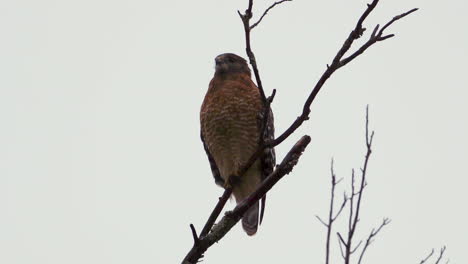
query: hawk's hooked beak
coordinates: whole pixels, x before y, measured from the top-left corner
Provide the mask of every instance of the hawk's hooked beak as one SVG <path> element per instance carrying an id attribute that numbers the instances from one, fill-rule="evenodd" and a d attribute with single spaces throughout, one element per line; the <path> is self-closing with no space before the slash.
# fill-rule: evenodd
<path id="1" fill-rule="evenodd" d="M 218 57 L 216 58 L 215 59 L 215 67 L 216 71 L 220 73 L 225 72 L 227 71 L 229 67 L 227 63 L 220 58 Z"/>

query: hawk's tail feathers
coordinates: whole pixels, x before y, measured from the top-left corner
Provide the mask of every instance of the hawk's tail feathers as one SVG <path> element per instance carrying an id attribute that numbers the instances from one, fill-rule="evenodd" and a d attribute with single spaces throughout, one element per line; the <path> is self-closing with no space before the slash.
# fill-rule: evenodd
<path id="1" fill-rule="evenodd" d="M 258 201 L 251 207 L 250 207 L 244 215 L 242 219 L 242 224 L 243 228 L 248 235 L 250 236 L 254 235 L 257 231 L 259 220 L 259 201 Z"/>

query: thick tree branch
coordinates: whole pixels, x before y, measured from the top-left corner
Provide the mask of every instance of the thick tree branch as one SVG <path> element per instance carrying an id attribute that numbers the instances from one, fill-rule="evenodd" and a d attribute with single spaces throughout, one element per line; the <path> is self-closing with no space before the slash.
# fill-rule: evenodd
<path id="1" fill-rule="evenodd" d="M 200 232 L 200 237 L 203 237 L 207 235 L 211 229 L 215 222 L 225 205 L 225 204 L 231 195 L 233 189 L 229 188 L 227 190 L 226 188 L 222 196 L 220 197 L 218 202 L 207 221 L 201 233 Z"/>
<path id="2" fill-rule="evenodd" d="M 250 195 L 243 201 L 236 206 L 232 211 L 226 213 L 224 217 L 214 226 L 209 234 L 199 239 L 188 253 L 182 262 L 184 264 L 193 264 L 197 263 L 207 249 L 222 238 L 242 217 L 245 212 L 250 208 L 250 206 L 263 197 L 282 177 L 291 172 L 293 168 L 297 163 L 300 157 L 311 140 L 309 136 L 303 136 L 292 148 L 287 154 L 281 163 L 276 168 L 261 184 L 257 189 L 257 190 Z"/>

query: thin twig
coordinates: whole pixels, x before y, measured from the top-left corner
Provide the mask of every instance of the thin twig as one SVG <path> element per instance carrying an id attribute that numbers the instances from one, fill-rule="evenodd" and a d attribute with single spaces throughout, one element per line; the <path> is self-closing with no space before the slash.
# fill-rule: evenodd
<path id="1" fill-rule="evenodd" d="M 330 205 L 328 223 L 327 227 L 326 244 L 326 259 L 325 264 L 329 264 L 330 252 L 331 233 L 334 220 L 333 218 L 334 200 L 335 188 L 337 183 L 336 182 L 336 175 L 334 171 L 334 160 L 332 159 L 331 161 L 330 170 L 332 185 L 331 192 Z"/>
<path id="2" fill-rule="evenodd" d="M 435 251 L 436 250 L 432 249 L 429 255 L 422 260 L 421 260 L 420 264 L 422 264 L 426 263 L 426 261 L 430 259 L 435 252 Z"/>
<path id="3" fill-rule="evenodd" d="M 330 226 L 322 220 L 318 215 L 314 216 L 326 227 L 328 228 Z"/>
<path id="4" fill-rule="evenodd" d="M 259 20 L 252 25 L 250 26 L 250 30 L 251 30 L 257 26 L 263 19 L 271 9 L 275 7 L 275 6 L 280 4 L 284 2 L 291 1 L 293 0 L 282 0 L 277 2 L 276 2 L 271 5 L 271 6 L 266 9 L 262 15 Z"/>
<path id="5" fill-rule="evenodd" d="M 337 181 L 336 179 L 336 175 L 334 171 L 334 161 L 332 158 L 330 167 L 331 181 L 331 188 L 330 203 L 329 208 L 328 223 L 325 223 L 321 218 L 317 216 L 318 219 L 324 224 L 327 229 L 326 238 L 326 246 L 325 251 L 326 249 L 325 264 L 329 264 L 330 255 L 330 251 L 331 235 L 333 227 L 333 223 L 339 215 L 345 206 L 347 201 L 346 196 L 343 202 L 340 207 L 339 211 L 338 212 L 335 216 L 333 216 L 334 212 L 335 190 L 336 186 L 342 179 L 341 179 Z M 340 237 L 339 233 L 338 236 Z"/>
<path id="6" fill-rule="evenodd" d="M 343 259 L 345 258 L 345 254 L 343 248 L 344 245 L 346 248 L 346 243 L 339 232 L 337 232 L 337 235 L 339 239 L 338 242 L 340 250 L 341 255 L 343 258 Z"/>
<path id="7" fill-rule="evenodd" d="M 245 38 L 246 52 L 253 70 L 254 74 L 262 99 L 262 100 L 266 106 L 267 101 L 263 87 L 259 72 L 254 54 L 251 47 L 250 34 L 251 30 L 250 25 L 250 21 L 252 17 L 252 14 L 253 0 L 249 0 L 249 4 L 244 14 L 240 13 L 238 10 L 238 14 L 243 22 Z"/>
<path id="8" fill-rule="evenodd" d="M 358 244 L 359 245 L 354 246 L 356 247 L 350 251 L 350 254 L 354 254 L 360 246 L 362 244 L 362 240 L 360 240 Z"/>
<path id="9" fill-rule="evenodd" d="M 446 250 L 446 246 L 443 246 L 440 250 L 437 260 L 433 263 L 435 264 L 439 264 L 443 258 Z M 428 255 L 418 264 L 424 264 L 430 259 L 431 259 L 435 252 L 435 251 L 436 250 L 432 249 L 429 255 Z M 450 259 L 447 259 L 446 264 L 450 262 Z"/>
<path id="10" fill-rule="evenodd" d="M 360 55 L 376 42 L 383 41 L 389 38 L 394 37 L 394 34 L 391 34 L 383 36 L 384 32 L 385 29 L 398 20 L 418 10 L 418 8 L 414 8 L 404 13 L 394 17 L 392 20 L 387 23 L 378 31 L 379 25 L 376 26 L 368 41 L 364 44 L 356 51 L 353 54 L 346 58 L 341 60 L 339 67 L 345 66 L 347 64 L 355 58 Z"/>
<path id="11" fill-rule="evenodd" d="M 391 222 L 391 220 L 387 218 L 384 218 L 382 222 L 378 228 L 376 229 L 372 229 L 371 233 L 369 235 L 366 240 L 366 242 L 360 255 L 358 262 L 358 264 L 360 264 L 367 249 L 373 241 L 373 238 L 379 233 L 382 228 Z"/>
<path id="12" fill-rule="evenodd" d="M 361 204 L 365 186 L 366 186 L 366 176 L 367 172 L 368 164 L 372 151 L 371 148 L 374 134 L 373 130 L 369 136 L 369 108 L 367 105 L 366 109 L 365 136 L 366 137 L 365 141 L 367 150 L 364 160 L 364 164 L 361 170 L 361 175 L 359 188 L 356 193 L 355 178 L 356 177 L 354 168 L 352 171 L 351 186 L 351 194 L 349 198 L 349 205 L 348 228 L 348 234 L 345 246 L 344 263 L 349 264 L 351 261 L 351 256 L 356 250 L 358 248 L 362 241 L 353 249 L 353 242 L 354 236 L 356 232 L 357 225 L 360 220 L 359 217 L 361 210 Z M 363 252 L 367 249 L 371 241 L 368 239 L 363 249 Z M 363 254 L 361 253 L 360 259 L 362 259 Z M 369 238 L 372 239 L 375 235 Z M 387 222 L 386 220 L 383 222 Z"/>
<path id="13" fill-rule="evenodd" d="M 441 260 L 442 259 L 446 249 L 446 246 L 443 246 L 440 250 L 439 256 L 436 262 L 434 263 L 437 264 L 438 264 Z"/>
<path id="14" fill-rule="evenodd" d="M 341 205 L 338 211 L 334 217 L 331 219 L 334 221 L 337 219 L 345 207 L 347 203 L 348 199 L 346 196 L 345 196 Z"/>
<path id="15" fill-rule="evenodd" d="M 192 234 L 194 241 L 194 246 L 198 246 L 199 244 L 199 239 L 195 228 L 193 224 L 190 224 L 190 228 L 192 232 Z"/>

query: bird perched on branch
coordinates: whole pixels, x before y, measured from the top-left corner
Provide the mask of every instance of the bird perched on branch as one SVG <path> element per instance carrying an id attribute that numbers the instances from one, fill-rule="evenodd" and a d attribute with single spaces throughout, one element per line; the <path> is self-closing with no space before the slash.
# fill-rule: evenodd
<path id="1" fill-rule="evenodd" d="M 215 74 L 211 81 L 202 105 L 200 114 L 201 126 L 201 138 L 210 163 L 211 169 L 216 183 L 224 188 L 232 187 L 234 197 L 238 204 L 255 190 L 265 177 L 273 171 L 275 164 L 275 153 L 273 148 L 266 148 L 261 155 L 247 171 L 244 175 L 238 175 L 241 169 L 258 149 L 260 142 L 274 139 L 274 133 L 273 114 L 269 108 L 268 120 L 265 120 L 265 106 L 259 90 L 252 80 L 250 70 L 245 59 L 232 53 L 219 54 L 215 59 Z M 262 221 L 265 203 L 265 198 L 263 196 L 261 210 L 258 201 L 243 216 L 242 225 L 248 236 L 257 233 L 258 223 Z"/>

